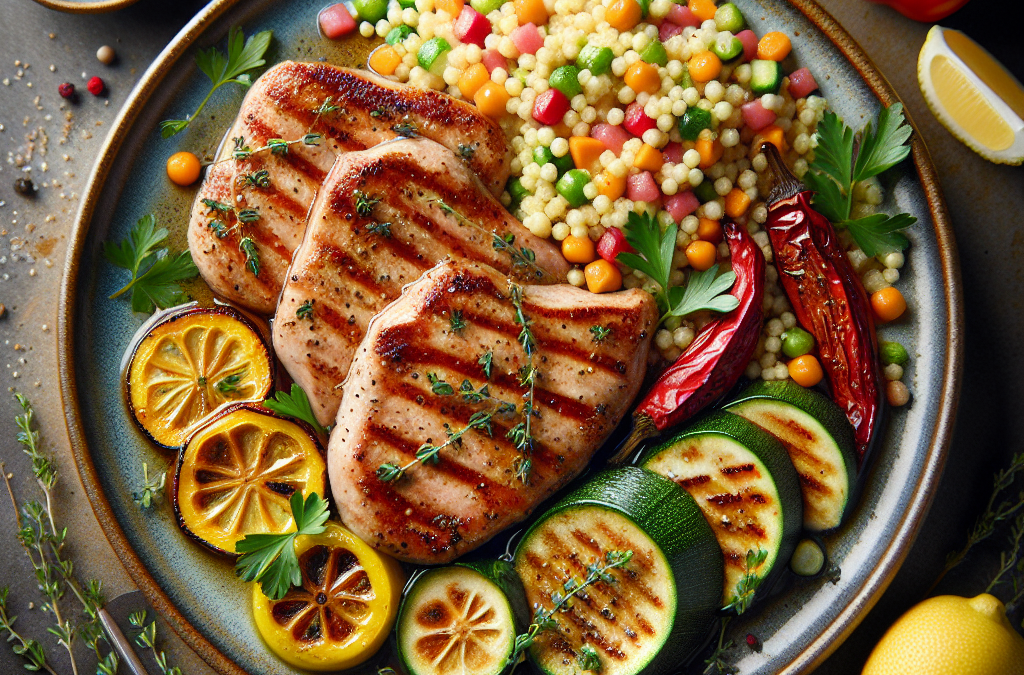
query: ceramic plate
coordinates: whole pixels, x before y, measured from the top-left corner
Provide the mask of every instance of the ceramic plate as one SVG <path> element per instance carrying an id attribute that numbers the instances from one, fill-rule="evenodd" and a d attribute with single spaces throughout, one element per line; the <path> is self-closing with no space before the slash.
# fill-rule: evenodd
<path id="1" fill-rule="evenodd" d="M 70 13 L 101 13 L 108 12 L 124 8 L 137 2 L 139 0 L 34 0 L 38 3 L 52 9 Z"/>
<path id="2" fill-rule="evenodd" d="M 242 25 L 248 33 L 271 28 L 276 36 L 274 57 L 353 64 L 363 58 L 366 41 L 356 38 L 348 45 L 331 43 L 319 35 L 314 19 L 326 0 L 214 0 L 186 26 L 148 70 L 118 118 L 91 179 L 72 236 L 62 289 L 59 342 L 62 386 L 69 431 L 83 483 L 112 546 L 150 602 L 209 663 L 220 672 L 276 675 L 292 671 L 265 648 L 250 618 L 250 588 L 233 577 L 230 563 L 212 556 L 180 534 L 168 503 L 146 512 L 133 503 L 131 494 L 143 485 L 142 463 L 164 468 L 171 460 L 148 443 L 133 423 L 123 402 L 120 363 L 129 341 L 145 317 L 133 315 L 126 300 L 107 297 L 124 283 L 122 270 L 115 270 L 101 255 L 102 241 L 122 238 L 141 215 L 152 213 L 172 232 L 173 246 L 183 249 L 193 189 L 175 189 L 165 177 L 165 158 L 181 148 L 211 156 L 241 102 L 242 90 L 225 86 L 193 128 L 170 140 L 160 139 L 158 121 L 188 115 L 205 95 L 209 84 L 193 63 L 196 49 L 223 45 L 230 25 Z M 914 397 L 911 405 L 893 414 L 861 494 L 858 508 L 843 528 L 826 539 L 833 560 L 842 570 L 839 580 L 788 581 L 735 629 L 739 636 L 752 631 L 765 642 L 761 654 L 738 648 L 731 658 L 744 675 L 806 672 L 820 662 L 849 634 L 886 588 L 907 553 L 936 486 L 952 430 L 962 351 L 962 306 L 955 247 L 932 164 L 922 143 L 915 139 L 912 160 L 886 177 L 887 210 L 913 213 L 920 221 L 908 234 L 912 242 L 901 288 L 909 300 L 909 318 L 883 330 L 884 338 L 901 340 L 913 355 L 906 378 Z M 811 67 L 833 107 L 851 126 L 860 127 L 880 106 L 897 101 L 894 92 L 845 31 L 812 0 L 734 0 L 758 34 L 781 29 L 793 36 L 795 62 Z M 210 300 L 199 282 L 190 290 L 202 303 Z"/>

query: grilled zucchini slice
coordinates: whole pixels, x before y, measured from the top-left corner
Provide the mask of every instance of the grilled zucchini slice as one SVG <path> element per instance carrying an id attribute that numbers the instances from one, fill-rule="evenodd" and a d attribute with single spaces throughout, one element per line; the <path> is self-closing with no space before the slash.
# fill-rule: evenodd
<path id="1" fill-rule="evenodd" d="M 639 461 L 643 467 L 669 478 L 686 490 L 695 500 L 715 534 L 724 556 L 725 570 L 722 604 L 728 606 L 739 593 L 738 585 L 749 572 L 764 580 L 762 588 L 774 577 L 773 572 L 784 569 L 794 549 L 801 530 L 802 506 L 798 477 L 784 447 L 772 436 L 752 423 L 735 415 L 719 411 L 706 416 L 660 446 L 649 450 Z M 758 555 L 759 551 L 768 552 L 763 561 L 753 569 L 748 569 L 748 551 Z"/>
<path id="2" fill-rule="evenodd" d="M 677 669 L 704 642 L 719 605 L 723 568 L 721 552 L 709 527 L 691 497 L 669 480 L 641 468 L 626 467 L 600 473 L 561 500 L 530 527 L 517 547 L 514 560 L 530 607 L 554 608 L 553 594 L 565 594 L 569 580 L 584 581 L 590 564 L 603 564 L 611 551 L 633 551 L 632 559 L 623 567 L 610 570 L 612 582 L 598 581 L 554 616 L 556 627 L 542 631 L 530 649 L 530 657 L 547 675 L 578 675 L 586 654 L 599 660 L 601 675 L 658 675 Z"/>
<path id="3" fill-rule="evenodd" d="M 799 476 L 804 507 L 803 524 L 807 531 L 820 532 L 838 527 L 852 502 L 851 495 L 856 475 L 853 428 L 839 407 L 826 396 L 787 380 L 755 383 L 743 391 L 726 409 L 751 421 L 775 436 L 786 448 Z"/>
<path id="4" fill-rule="evenodd" d="M 428 571 L 416 579 L 408 592 L 400 610 L 397 631 L 398 652 L 409 675 L 497 675 L 503 671 L 514 648 L 517 632 L 526 628 L 529 616 L 522 586 L 510 563 L 496 560 L 462 563 Z"/>

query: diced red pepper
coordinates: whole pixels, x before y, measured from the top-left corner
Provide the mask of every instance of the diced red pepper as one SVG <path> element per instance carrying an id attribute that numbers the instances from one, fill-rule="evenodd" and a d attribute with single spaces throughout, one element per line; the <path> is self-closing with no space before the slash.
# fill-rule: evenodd
<path id="1" fill-rule="evenodd" d="M 736 34 L 736 38 L 740 40 L 743 45 L 743 61 L 750 61 L 756 58 L 758 39 L 755 33 L 748 29 Z"/>
<path id="2" fill-rule="evenodd" d="M 667 20 L 680 26 L 685 27 L 690 26 L 695 27 L 699 27 L 702 22 L 685 4 L 677 4 L 673 3 L 666 17 Z"/>
<path id="3" fill-rule="evenodd" d="M 758 131 L 774 123 L 776 119 L 776 114 L 772 111 L 765 109 L 762 104 L 760 98 L 758 98 L 741 106 L 742 116 L 745 124 L 754 131 Z"/>
<path id="4" fill-rule="evenodd" d="M 497 68 L 503 68 L 507 72 L 509 71 L 507 58 L 501 54 L 498 50 L 494 49 L 485 50 L 482 56 L 482 62 L 490 74 L 492 72 Z"/>
<path id="5" fill-rule="evenodd" d="M 540 124 L 551 126 L 559 123 L 570 107 L 570 101 L 560 90 L 550 88 L 535 98 L 532 116 Z"/>
<path id="6" fill-rule="evenodd" d="M 674 221 L 678 224 L 687 216 L 692 214 L 699 208 L 700 204 L 699 200 L 692 190 L 685 190 L 665 198 L 665 209 L 672 217 Z"/>
<path id="7" fill-rule="evenodd" d="M 624 234 L 621 229 L 615 227 L 611 227 L 606 230 L 597 243 L 597 253 L 604 260 L 615 263 L 618 255 L 622 253 L 634 253 L 635 251 L 627 241 Z"/>
<path id="8" fill-rule="evenodd" d="M 656 128 L 656 121 L 646 114 L 643 106 L 636 102 L 634 102 L 627 107 L 623 124 L 622 126 L 633 135 L 638 137 L 642 136 L 644 132 Z"/>
<path id="9" fill-rule="evenodd" d="M 591 137 L 600 140 L 606 147 L 617 155 L 621 153 L 624 143 L 629 139 L 629 135 L 619 126 L 608 124 L 596 124 L 591 131 Z"/>
<path id="10" fill-rule="evenodd" d="M 467 4 L 463 8 L 459 15 L 453 23 L 453 32 L 458 40 L 464 43 L 476 44 L 483 49 L 485 43 L 485 39 L 491 32 L 491 24 L 485 17 Z"/>
<path id="11" fill-rule="evenodd" d="M 535 24 L 531 23 L 527 23 L 514 29 L 510 36 L 518 51 L 522 54 L 529 54 L 534 55 L 540 48 L 544 46 L 544 38 Z"/>
<path id="12" fill-rule="evenodd" d="M 659 40 L 664 43 L 671 38 L 682 33 L 684 28 L 684 27 L 666 20 L 661 23 L 659 27 Z"/>
<path id="13" fill-rule="evenodd" d="M 356 22 L 343 3 L 338 3 L 323 10 L 319 15 L 319 23 L 322 31 L 327 38 L 332 39 L 337 39 L 355 30 L 357 26 Z"/>
<path id="14" fill-rule="evenodd" d="M 670 142 L 662 149 L 663 161 L 667 163 L 677 164 L 681 162 L 684 152 L 681 143 L 677 142 Z"/>
<path id="15" fill-rule="evenodd" d="M 804 98 L 818 88 L 818 84 L 809 69 L 805 67 L 797 70 L 789 75 L 789 93 L 795 99 Z"/>
<path id="16" fill-rule="evenodd" d="M 657 200 L 661 197 L 661 192 L 651 172 L 649 171 L 643 171 L 627 177 L 627 196 L 631 201 L 653 202 Z"/>

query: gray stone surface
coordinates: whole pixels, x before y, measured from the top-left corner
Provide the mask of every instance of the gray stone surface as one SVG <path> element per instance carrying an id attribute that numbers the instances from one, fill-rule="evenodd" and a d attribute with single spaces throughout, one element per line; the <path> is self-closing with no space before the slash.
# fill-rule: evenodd
<path id="1" fill-rule="evenodd" d="M 109 597 L 135 590 L 97 524 L 77 476 L 69 450 L 58 389 L 55 343 L 57 297 L 69 230 L 93 162 L 109 126 L 139 75 L 202 3 L 191 0 L 142 0 L 131 8 L 106 15 L 78 16 L 59 14 L 27 0 L 0 0 L 0 281 L 0 301 L 6 308 L 0 320 L 0 386 L 25 393 L 34 402 L 46 449 L 55 455 L 62 469 L 55 514 L 69 529 L 68 548 L 81 578 L 100 578 Z M 916 83 L 916 58 L 929 26 L 911 22 L 888 8 L 857 0 L 820 0 L 853 35 L 895 87 L 924 136 L 941 177 L 959 244 L 966 300 L 967 353 L 958 427 L 942 484 L 919 539 L 886 594 L 844 645 L 816 672 L 840 675 L 858 672 L 872 645 L 900 613 L 921 598 L 940 570 L 946 553 L 959 545 L 987 497 L 992 473 L 1023 445 L 1024 419 L 1018 407 L 1024 398 L 1024 364 L 1021 359 L 1024 282 L 1024 236 L 1021 213 L 1024 202 L 1024 168 L 989 165 L 960 144 L 929 114 Z M 71 673 L 68 660 L 45 630 L 50 618 L 38 610 L 40 597 L 16 540 L 14 514 L 5 496 L 0 501 L 0 586 L 11 585 L 10 612 L 19 615 L 18 629 L 42 640 L 58 673 Z M 1014 22 L 994 22 L 999 3 L 976 0 L 942 24 L 966 30 L 1024 79 L 1024 48 Z M 0 395 L 0 455 L 19 498 L 36 498 L 29 463 L 14 439 L 15 400 Z M 998 545 L 983 548 L 942 583 L 938 591 L 970 595 L 983 591 L 998 560 Z M 190 675 L 210 673 L 209 668 L 164 628 L 161 634 L 170 659 Z M 31 200 L 14 193 L 14 179 L 29 174 L 40 188 Z M 5 647 L 0 648 L 0 674 L 21 672 L 21 661 Z M 85 91 L 86 78 L 95 74 L 107 81 L 108 93 L 99 99 Z M 80 94 L 77 103 L 64 102 L 55 91 L 64 80 L 75 84 Z M 94 57 L 98 46 L 114 46 L 119 59 L 106 67 Z M 31 172 L 19 169 L 19 156 Z"/>

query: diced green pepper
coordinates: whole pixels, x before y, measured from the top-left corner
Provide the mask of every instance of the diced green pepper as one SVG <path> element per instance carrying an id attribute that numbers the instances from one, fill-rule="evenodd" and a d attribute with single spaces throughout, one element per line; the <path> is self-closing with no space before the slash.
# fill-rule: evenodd
<path id="1" fill-rule="evenodd" d="M 573 169 L 566 172 L 556 183 L 556 189 L 558 193 L 566 199 L 572 208 L 578 208 L 589 201 L 584 192 L 584 188 L 590 181 L 589 175 L 586 171 L 579 169 Z"/>
<path id="2" fill-rule="evenodd" d="M 387 0 L 353 0 L 353 5 L 357 12 L 359 20 L 375 23 L 386 17 L 388 4 Z"/>
<path id="3" fill-rule="evenodd" d="M 438 75 L 442 74 L 437 70 L 443 71 L 447 61 L 446 53 L 451 50 L 451 46 L 443 37 L 434 37 L 422 44 L 418 51 L 417 56 L 418 63 L 421 67 Z"/>
<path id="4" fill-rule="evenodd" d="M 523 199 L 531 194 L 521 183 L 520 178 L 516 177 L 509 180 L 507 188 L 511 198 L 511 202 L 509 208 L 510 211 L 514 211 L 521 203 Z"/>
<path id="5" fill-rule="evenodd" d="M 685 140 L 696 141 L 699 135 L 702 130 L 711 128 L 712 124 L 712 117 L 710 112 L 697 107 L 689 107 L 680 119 L 678 125 L 680 134 Z"/>
<path id="6" fill-rule="evenodd" d="M 560 176 L 569 170 L 575 168 L 572 158 L 568 153 L 562 157 L 556 157 L 548 147 L 543 146 L 539 146 L 534 149 L 533 156 L 534 162 L 541 166 L 549 163 L 553 163 L 557 169 Z"/>
<path id="7" fill-rule="evenodd" d="M 894 363 L 901 366 L 905 365 L 909 361 L 909 356 L 903 345 L 897 342 L 882 342 L 880 345 L 881 358 L 884 365 L 889 365 Z"/>
<path id="8" fill-rule="evenodd" d="M 403 24 L 390 29 L 385 39 L 386 43 L 390 45 L 394 45 L 405 40 L 410 35 L 415 32 L 413 28 L 407 25 Z"/>
<path id="9" fill-rule="evenodd" d="M 642 12 L 642 18 L 647 18 L 649 14 L 649 10 L 650 0 L 638 0 L 638 4 L 640 5 Z"/>
<path id="10" fill-rule="evenodd" d="M 714 187 L 713 181 L 706 179 L 695 188 L 693 190 L 694 195 L 698 198 L 701 203 L 705 203 L 716 200 L 720 197 Z"/>
<path id="11" fill-rule="evenodd" d="M 735 4 L 729 2 L 723 4 L 717 8 L 714 18 L 718 31 L 728 31 L 734 34 L 743 29 L 745 23 L 742 14 L 739 9 Z"/>
<path id="12" fill-rule="evenodd" d="M 684 90 L 693 86 L 693 83 L 688 71 L 688 65 L 683 63 L 683 69 L 681 74 L 677 81 L 676 81 L 678 85 L 684 89 Z"/>
<path id="13" fill-rule="evenodd" d="M 640 53 L 640 59 L 647 63 L 662 66 L 666 66 L 668 61 L 668 56 L 664 46 L 659 40 L 652 40 Z"/>
<path id="14" fill-rule="evenodd" d="M 582 88 L 578 81 L 579 69 L 573 65 L 564 65 L 555 69 L 549 77 L 548 83 L 550 87 L 558 90 L 564 94 L 566 98 L 571 99 L 582 92 Z"/>
<path id="15" fill-rule="evenodd" d="M 716 39 L 711 46 L 711 51 L 717 55 L 723 61 L 727 61 L 735 58 L 739 56 L 743 53 L 743 44 L 738 38 L 729 36 L 723 32 Z"/>
<path id="16" fill-rule="evenodd" d="M 781 337 L 783 353 L 790 358 L 795 358 L 810 353 L 814 347 L 814 337 L 807 331 L 798 327 L 794 327 L 784 331 Z"/>
<path id="17" fill-rule="evenodd" d="M 476 11 L 485 16 L 491 12 L 500 8 L 504 4 L 506 0 L 470 0 L 471 7 Z"/>
<path id="18" fill-rule="evenodd" d="M 581 69 L 587 69 L 595 76 L 602 75 L 610 71 L 611 65 L 614 58 L 614 53 L 609 47 L 600 47 L 588 44 L 582 48 L 576 61 L 577 67 Z"/>
<path id="19" fill-rule="evenodd" d="M 399 4 L 402 9 L 415 9 L 416 5 L 415 0 L 398 0 Z"/>

